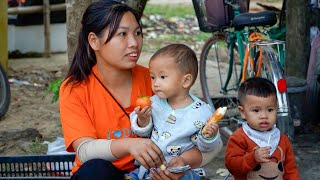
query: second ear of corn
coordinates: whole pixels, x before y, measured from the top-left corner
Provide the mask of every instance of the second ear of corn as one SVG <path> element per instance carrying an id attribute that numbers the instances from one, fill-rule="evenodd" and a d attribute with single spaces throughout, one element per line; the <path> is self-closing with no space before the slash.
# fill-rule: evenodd
<path id="1" fill-rule="evenodd" d="M 163 163 L 161 166 L 160 164 L 160 169 L 163 170 L 167 169 L 166 168 L 166 167 Z"/>

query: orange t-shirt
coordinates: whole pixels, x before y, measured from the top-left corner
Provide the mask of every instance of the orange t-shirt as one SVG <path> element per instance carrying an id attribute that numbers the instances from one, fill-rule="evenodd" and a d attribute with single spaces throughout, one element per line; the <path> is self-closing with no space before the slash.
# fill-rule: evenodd
<path id="1" fill-rule="evenodd" d="M 123 111 L 98 81 L 91 72 L 87 81 L 85 80 L 78 85 L 73 87 L 71 91 L 71 83 L 66 87 L 64 82 L 60 88 L 59 102 L 60 106 L 60 113 L 63 132 L 67 149 L 70 153 L 75 151 L 72 146 L 72 142 L 82 137 L 91 137 L 99 139 L 116 139 L 136 137 L 131 130 L 130 121 Z M 138 65 L 132 69 L 133 76 L 132 85 L 132 91 L 130 99 L 130 106 L 125 109 L 127 114 L 129 114 L 134 110 L 137 97 L 141 95 L 145 95 L 152 96 L 151 81 L 149 70 L 146 68 Z M 114 165 L 121 170 L 130 171 L 136 168 L 133 162 L 133 158 L 130 154 L 113 162 Z M 74 173 L 81 165 L 81 163 L 77 157 L 75 161 L 78 166 L 74 166 L 72 172 Z M 96 65 L 91 69 L 100 80 L 102 80 L 97 70 L 97 66 Z"/>

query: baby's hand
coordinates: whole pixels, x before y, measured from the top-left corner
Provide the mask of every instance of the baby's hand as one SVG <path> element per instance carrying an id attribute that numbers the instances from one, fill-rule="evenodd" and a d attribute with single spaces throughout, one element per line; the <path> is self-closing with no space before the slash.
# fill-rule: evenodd
<path id="1" fill-rule="evenodd" d="M 205 130 L 205 132 L 203 132 L 203 135 L 207 138 L 211 138 L 217 134 L 219 127 L 219 125 L 217 123 L 213 122 L 212 122 L 208 124 Z"/>
<path id="2" fill-rule="evenodd" d="M 255 148 L 254 152 L 254 156 L 255 160 L 259 163 L 263 163 L 268 162 L 271 160 L 269 159 L 270 157 L 269 153 L 271 148 L 268 145 L 267 147 L 263 147 L 259 148 L 260 147 Z"/>
<path id="3" fill-rule="evenodd" d="M 140 110 L 140 106 L 139 106 L 134 109 L 136 114 L 137 114 L 138 118 L 138 124 L 140 127 L 144 127 L 149 123 L 151 114 L 151 108 L 152 110 L 151 106 L 147 106 Z"/>
<path id="4" fill-rule="evenodd" d="M 175 156 L 177 157 L 172 158 L 168 164 L 167 165 L 168 167 L 179 166 L 183 166 L 187 165 L 185 160 L 183 160 L 185 159 L 179 156 Z"/>

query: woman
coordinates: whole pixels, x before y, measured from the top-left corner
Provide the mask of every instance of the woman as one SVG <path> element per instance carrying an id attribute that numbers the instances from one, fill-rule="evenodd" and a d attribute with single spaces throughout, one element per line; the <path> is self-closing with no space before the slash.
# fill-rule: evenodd
<path id="1" fill-rule="evenodd" d="M 128 115 L 134 110 L 136 98 L 140 95 L 152 95 L 150 76 L 148 69 L 136 64 L 140 55 L 143 41 L 142 30 L 134 10 L 126 5 L 112 1 L 100 0 L 90 5 L 86 10 L 82 19 L 82 28 L 79 34 L 78 46 L 67 76 L 60 89 L 60 112 L 62 125 L 67 151 L 76 152 L 76 165 L 73 169 L 72 179 L 122 179 L 124 174 L 137 168 L 133 163 L 135 159 L 147 168 L 159 167 L 165 161 L 160 149 L 149 138 L 138 138 L 131 130 Z M 200 166 L 202 154 L 194 148 L 181 155 L 194 158 L 182 158 L 168 164 Z M 166 171 L 158 170 L 151 173 L 152 179 L 178 179 L 185 174 L 173 174 Z"/>

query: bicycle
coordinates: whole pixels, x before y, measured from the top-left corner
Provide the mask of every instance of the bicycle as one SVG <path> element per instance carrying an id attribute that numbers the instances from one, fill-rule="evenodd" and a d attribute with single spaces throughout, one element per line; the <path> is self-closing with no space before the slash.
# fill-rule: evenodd
<path id="1" fill-rule="evenodd" d="M 278 114 L 277 127 L 292 139 L 293 137 L 293 122 L 289 113 L 289 105 L 284 72 L 285 56 L 285 42 L 268 38 L 267 28 L 273 26 L 277 23 L 277 18 L 275 13 L 270 11 L 266 11 L 255 13 L 247 13 L 248 9 L 248 1 L 232 0 L 210 1 L 215 4 L 210 6 L 209 1 L 197 0 L 192 0 L 201 32 L 212 32 L 212 36 L 207 40 L 202 49 L 200 57 L 200 82 L 204 101 L 208 103 L 211 107 L 227 106 L 229 110 L 226 114 L 227 119 L 220 121 L 220 133 L 227 138 L 231 135 L 234 130 L 240 127 L 243 121 L 237 113 L 237 91 L 242 80 L 248 77 L 257 76 L 263 77 L 272 81 L 277 88 L 278 108 Z M 224 22 L 219 21 L 219 17 L 214 16 L 210 17 L 213 13 L 217 13 L 220 9 L 224 10 Z M 210 71 L 215 67 L 218 71 Z M 213 10 L 209 8 L 221 8 Z M 253 37 L 254 33 L 257 37 Z"/>
<path id="2" fill-rule="evenodd" d="M 11 96 L 10 87 L 6 73 L 3 68 L 1 64 L 0 65 L 0 118 L 2 118 L 5 114 L 7 111 L 9 107 Z"/>

